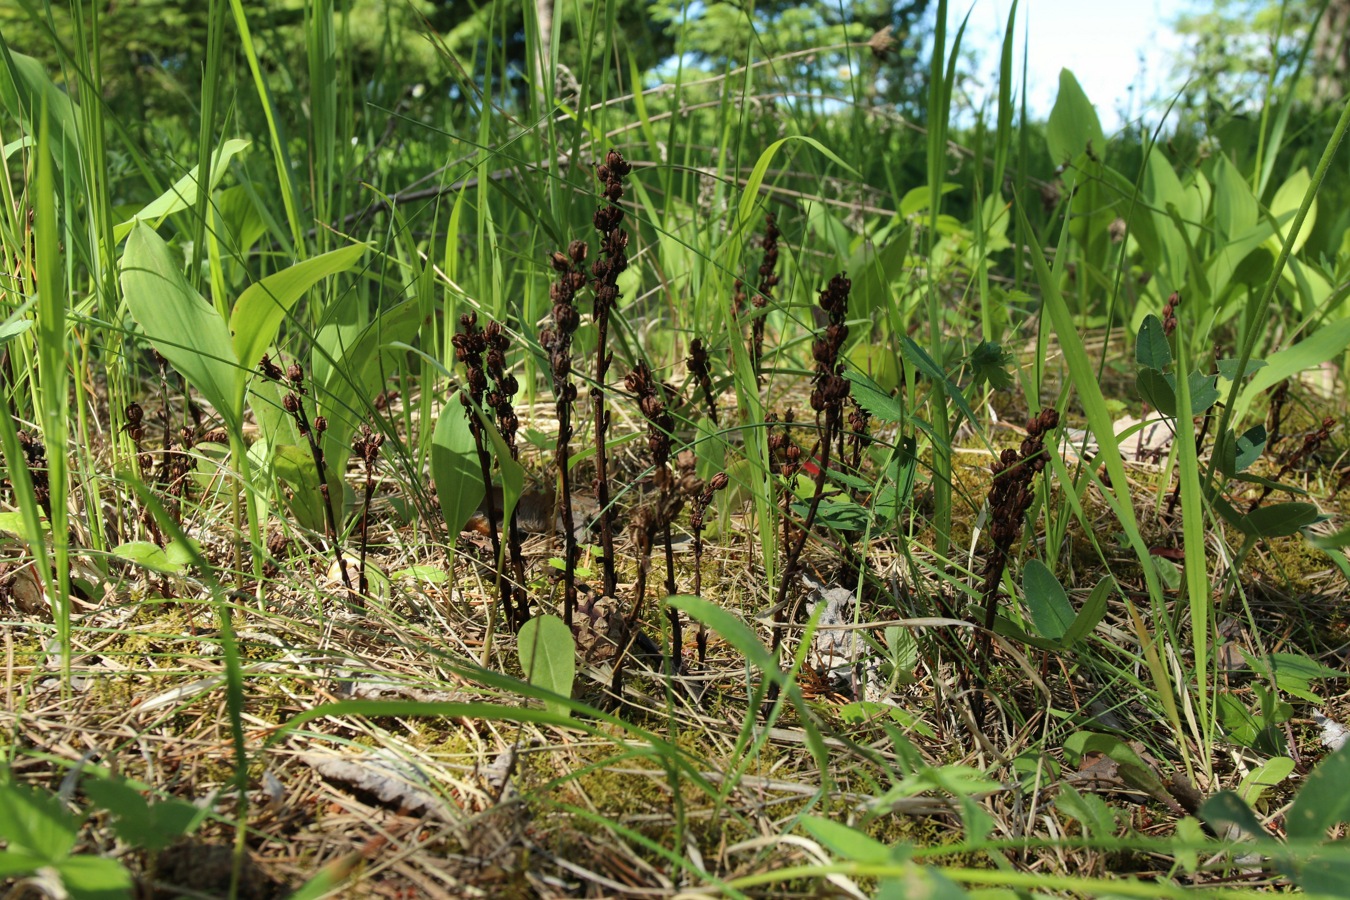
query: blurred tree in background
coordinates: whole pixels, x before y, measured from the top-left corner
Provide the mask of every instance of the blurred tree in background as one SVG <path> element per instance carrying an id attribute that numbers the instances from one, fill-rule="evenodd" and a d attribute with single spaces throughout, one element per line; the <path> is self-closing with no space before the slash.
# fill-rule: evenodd
<path id="1" fill-rule="evenodd" d="M 1294 99 L 1314 112 L 1342 103 L 1350 86 L 1350 0 L 1202 0 L 1178 20 L 1177 31 L 1187 38 L 1193 52 L 1182 56 L 1178 66 L 1182 106 L 1204 120 L 1259 108 L 1273 74 L 1283 90 L 1297 71 L 1299 78 L 1293 83 Z"/>
<path id="2" fill-rule="evenodd" d="M 919 49 L 931 31 L 930 0 L 863 0 L 847 4 L 823 4 L 805 0 L 714 0 L 708 3 L 671 0 L 336 0 L 337 30 L 343 53 L 337 64 L 367 102 L 393 106 L 399 97 L 383 95 L 419 83 L 449 98 L 453 83 L 472 78 L 479 86 L 494 86 L 486 73 L 506 77 L 518 97 L 537 85 L 538 76 L 525 54 L 537 15 L 547 31 L 542 44 L 564 68 L 564 76 L 610 96 L 626 90 L 630 63 L 646 78 L 680 54 L 686 65 L 714 73 L 756 59 L 798 52 L 775 73 L 807 91 L 831 93 L 859 90 L 853 98 L 898 105 L 908 114 L 919 115 L 925 84 Z M 192 115 L 200 92 L 200 68 L 205 57 L 209 6 L 204 0 L 141 0 L 106 5 L 97 19 L 104 102 L 131 122 Z M 304 90 L 307 0 L 245 0 L 244 6 L 256 44 L 278 91 Z M 68 70 L 56 44 L 70 54 L 78 35 L 69 3 L 52 2 L 48 12 L 33 4 L 0 3 L 0 30 L 11 48 L 37 55 L 52 72 Z M 874 55 L 844 49 L 845 42 L 864 42 L 877 35 Z M 249 77 L 241 55 L 227 61 L 236 77 Z M 94 25 L 86 8 L 83 37 L 90 42 Z M 553 24 L 558 30 L 557 48 L 551 48 Z"/>

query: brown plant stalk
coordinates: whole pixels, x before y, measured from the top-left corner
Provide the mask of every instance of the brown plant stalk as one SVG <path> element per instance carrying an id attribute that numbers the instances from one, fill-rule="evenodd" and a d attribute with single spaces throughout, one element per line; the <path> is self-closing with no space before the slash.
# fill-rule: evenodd
<path id="1" fill-rule="evenodd" d="M 596 466 L 595 490 L 599 509 L 599 526 L 603 556 L 602 563 L 604 594 L 611 597 L 617 589 L 613 536 L 614 518 L 608 476 L 607 437 L 610 419 L 606 404 L 605 384 L 612 356 L 607 347 L 610 317 L 620 295 L 617 285 L 618 278 L 627 267 L 628 232 L 621 227 L 626 213 L 618 204 L 624 193 L 624 180 L 631 171 L 631 166 L 617 150 L 610 150 L 604 163 L 597 167 L 597 175 L 606 204 L 597 209 L 593 218 L 594 226 L 601 236 L 600 254 L 591 267 L 597 342 L 596 380 L 592 395 L 595 424 Z"/>
<path id="2" fill-rule="evenodd" d="M 1059 419 L 1056 409 L 1047 408 L 1028 423 L 1026 436 L 1018 449 L 1006 448 L 993 466 L 993 478 L 988 497 L 990 527 L 988 532 L 993 549 L 983 568 L 981 595 L 984 601 L 984 628 L 976 634 L 973 650 L 977 681 L 972 704 L 972 713 L 977 726 L 982 725 L 984 712 L 984 690 L 987 680 L 992 637 L 997 611 L 999 589 L 1008 561 L 1021 534 L 1024 519 L 1034 500 L 1034 476 L 1044 470 L 1047 460 L 1044 443 L 1046 434 L 1057 427 Z"/>
<path id="3" fill-rule="evenodd" d="M 842 375 L 843 369 L 840 354 L 849 330 L 845 323 L 851 281 L 842 274 L 834 277 L 820 294 L 818 302 L 827 319 L 826 327 L 813 343 L 813 355 L 816 365 L 811 401 L 820 435 L 814 461 L 816 467 L 814 483 L 815 489 L 804 520 L 794 542 L 788 548 L 774 607 L 774 627 L 771 650 L 776 654 L 781 644 L 787 617 L 787 595 L 819 509 L 830 465 L 831 449 L 842 429 L 844 404 L 850 396 L 851 385 Z"/>
<path id="4" fill-rule="evenodd" d="M 588 252 L 587 243 L 577 240 L 570 243 L 567 255 L 556 251 L 551 258 L 551 265 L 558 274 L 550 289 L 552 304 L 551 324 L 541 331 L 540 342 L 549 359 L 558 427 L 555 455 L 559 482 L 559 498 L 564 534 L 564 621 L 571 628 L 577 599 L 576 568 L 578 551 L 571 492 L 570 468 L 570 442 L 572 435 L 572 409 L 577 397 L 576 387 L 572 380 L 572 339 L 581 319 L 574 303 L 576 292 L 586 284 L 586 278 L 582 266 Z"/>

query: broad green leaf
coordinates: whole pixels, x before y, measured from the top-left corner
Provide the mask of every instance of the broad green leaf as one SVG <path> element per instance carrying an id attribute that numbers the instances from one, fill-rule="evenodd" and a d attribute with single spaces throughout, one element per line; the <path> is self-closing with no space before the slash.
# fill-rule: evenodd
<path id="1" fill-rule="evenodd" d="M 1176 394 L 1176 377 L 1170 373 L 1164 374 L 1153 368 L 1141 368 L 1136 375 L 1136 385 L 1142 397 L 1163 415 L 1177 417 Z M 1215 404 L 1220 397 L 1217 387 L 1217 376 L 1204 374 L 1197 371 L 1189 375 L 1188 382 L 1192 415 L 1201 415 Z"/>
<path id="2" fill-rule="evenodd" d="M 18 877 L 32 873 L 46 866 L 49 862 L 45 857 L 39 856 L 17 849 L 0 850 L 0 878 Z"/>
<path id="3" fill-rule="evenodd" d="M 131 896 L 132 878 L 127 869 L 116 859 L 87 855 L 79 855 L 62 860 L 55 868 L 71 900 L 120 900 Z"/>
<path id="4" fill-rule="evenodd" d="M 24 851 L 50 864 L 67 856 L 74 847 L 79 823 L 56 795 L 42 789 L 25 785 L 0 784 L 0 835 L 7 843 L 10 850 Z"/>
<path id="5" fill-rule="evenodd" d="M 115 226 L 113 232 L 115 242 L 120 242 L 133 228 L 138 220 L 153 221 L 156 225 L 170 214 L 189 208 L 195 204 L 198 196 L 197 171 L 198 167 L 194 166 L 173 185 L 157 198 L 146 205 L 132 218 Z M 250 146 L 251 141 L 240 139 L 229 139 L 219 146 L 213 156 L 208 186 L 213 189 L 223 176 L 233 156 Z"/>
<path id="6" fill-rule="evenodd" d="M 906 219 L 919 213 L 928 211 L 931 205 L 931 192 L 927 184 L 918 186 L 907 191 L 901 201 L 898 212 L 902 219 Z M 959 184 L 944 181 L 939 192 L 940 197 L 961 189 Z"/>
<path id="7" fill-rule="evenodd" d="M 1079 821 L 1090 838 L 1101 842 L 1113 836 L 1117 825 L 1117 820 L 1115 815 L 1102 798 L 1094 794 L 1082 794 L 1070 785 L 1062 785 L 1053 805 L 1063 813 Z"/>
<path id="8" fill-rule="evenodd" d="M 901 422 L 904 414 L 896 412 L 901 406 L 891 398 L 891 392 L 900 387 L 900 364 L 894 350 L 886 343 L 876 344 L 863 340 L 846 350 L 843 358 L 849 361 L 843 376 L 853 383 L 853 397 L 859 397 L 859 387 L 864 386 L 889 402 L 884 404 L 879 398 L 869 398 L 869 402 L 877 402 L 877 411 L 865 406 L 868 412 L 889 422 Z M 868 379 L 865 383 L 853 378 L 854 374 L 863 375 Z"/>
<path id="9" fill-rule="evenodd" d="M 1311 895 L 1326 897 L 1350 897 L 1350 850 L 1343 841 L 1327 845 L 1325 850 L 1308 859 L 1295 862 L 1292 876 L 1296 884 Z"/>
<path id="10" fill-rule="evenodd" d="M 234 403 L 235 356 L 226 324 L 214 308 L 192 288 L 182 273 L 167 244 L 145 222 L 137 222 L 130 235 L 121 264 L 121 282 L 127 305 L 149 341 L 171 365 L 194 385 L 234 430 L 241 426 L 242 407 Z"/>
<path id="11" fill-rule="evenodd" d="M 125 543 L 114 548 L 112 553 L 117 557 L 162 574 L 176 574 L 182 571 L 183 565 L 170 560 L 164 549 L 151 542 L 145 541 L 135 541 Z"/>
<path id="12" fill-rule="evenodd" d="M 977 429 L 981 428 L 974 413 L 960 388 L 948 378 L 945 372 L 929 354 L 909 336 L 905 335 L 901 337 L 903 355 L 920 371 L 934 383 L 943 387 L 950 396 L 955 405 Z"/>
<path id="13" fill-rule="evenodd" d="M 414 565 L 390 573 L 390 580 L 406 580 L 426 582 L 432 584 L 442 584 L 449 580 L 449 576 L 443 568 L 437 566 L 423 565 Z"/>
<path id="14" fill-rule="evenodd" d="M 1279 252 L 1291 223 L 1302 203 L 1311 183 L 1310 174 L 1306 166 L 1300 168 L 1282 184 L 1271 201 L 1270 211 L 1279 224 L 1279 233 L 1271 237 L 1268 244 L 1275 253 Z M 1299 232 L 1294 238 L 1290 251 L 1291 256 L 1297 254 L 1307 240 L 1316 222 L 1318 205 L 1315 197 L 1308 210 Z"/>
<path id="15" fill-rule="evenodd" d="M 1277 756 L 1251 770 L 1243 779 L 1238 789 L 1238 794 L 1247 803 L 1254 806 L 1268 789 L 1278 785 L 1294 771 L 1295 763 L 1289 756 Z"/>
<path id="16" fill-rule="evenodd" d="M 1148 314 L 1140 327 L 1136 345 L 1136 359 L 1139 365 L 1162 372 L 1171 366 L 1173 360 L 1171 350 L 1162 323 L 1156 315 Z"/>
<path id="17" fill-rule="evenodd" d="M 1244 471 L 1258 459 L 1265 448 L 1267 435 L 1264 425 L 1257 424 L 1235 439 L 1231 431 L 1227 431 L 1223 438 L 1217 441 L 1214 453 L 1217 468 L 1226 476 L 1231 478 Z"/>
<path id="18" fill-rule="evenodd" d="M 884 864 L 892 860 L 892 851 L 885 845 L 865 834 L 840 822 L 816 816 L 804 816 L 801 820 L 802 827 L 834 856 L 846 860 L 865 863 Z"/>
<path id="19" fill-rule="evenodd" d="M 130 844 L 152 851 L 162 850 L 180 838 L 193 832 L 203 823 L 211 808 L 200 808 L 186 801 L 170 798 L 149 802 L 140 792 L 122 779 L 91 777 L 83 780 L 81 788 L 94 802 L 115 816 L 113 827 L 119 836 Z"/>
<path id="20" fill-rule="evenodd" d="M 1153 368 L 1141 368 L 1136 375 L 1136 387 L 1141 397 L 1155 409 L 1164 415 L 1170 417 L 1176 417 L 1176 402 L 1173 377 Z"/>
<path id="21" fill-rule="evenodd" d="M 1255 814 L 1239 795 L 1230 790 L 1225 790 L 1206 800 L 1199 810 L 1199 815 L 1216 833 L 1223 834 L 1228 826 L 1233 825 L 1262 842 L 1268 842 L 1272 840 L 1269 834 L 1261 825 Z"/>
<path id="22" fill-rule="evenodd" d="M 0 532 L 7 532 L 18 536 L 30 544 L 35 540 L 35 536 L 30 533 L 23 514 L 19 512 L 0 512 Z M 41 523 L 41 533 L 44 538 L 48 536 L 50 527 L 48 523 L 44 518 Z"/>
<path id="23" fill-rule="evenodd" d="M 1259 215 L 1259 206 L 1249 184 L 1223 153 L 1215 159 L 1214 176 L 1215 180 L 1214 203 L 1215 220 L 1222 236 L 1231 239 L 1255 226 Z"/>
<path id="24" fill-rule="evenodd" d="M 1258 538 L 1280 537 L 1295 534 L 1302 528 L 1319 520 L 1320 512 L 1315 504 L 1296 502 L 1285 502 L 1260 507 L 1242 517 L 1236 524 L 1247 535 Z"/>
<path id="25" fill-rule="evenodd" d="M 1108 575 L 1102 578 L 1082 606 L 1062 640 L 1062 645 L 1066 648 L 1072 647 L 1095 629 L 1107 613 L 1109 596 L 1116 586 L 1114 578 Z"/>
<path id="26" fill-rule="evenodd" d="M 987 384 L 991 389 L 1000 391 L 1011 390 L 1014 384 L 1012 372 L 1016 367 L 1016 358 L 1011 352 L 1004 349 L 1002 345 L 989 341 L 982 341 L 972 350 L 967 359 L 971 373 L 973 385 L 977 387 Z"/>
<path id="27" fill-rule="evenodd" d="M 1052 162 L 1057 165 L 1071 162 L 1089 149 L 1099 156 L 1105 154 L 1105 137 L 1098 117 L 1094 108 L 1075 77 L 1068 69 L 1060 69 L 1058 95 L 1046 126 L 1046 138 Z"/>
<path id="28" fill-rule="evenodd" d="M 512 456 L 504 440 L 495 424 L 489 421 L 481 409 L 477 409 L 476 413 L 492 446 L 502 484 L 503 507 L 502 512 L 502 522 L 509 521 L 524 491 L 524 469 Z"/>
<path id="29" fill-rule="evenodd" d="M 8 52 L 0 56 L 0 100 L 15 120 L 24 122 L 28 133 L 36 136 L 40 131 L 38 117 L 45 104 L 50 125 L 54 127 L 56 144 L 52 151 L 52 159 L 63 174 L 72 175 L 82 156 L 80 149 L 83 145 L 80 132 L 81 109 L 68 92 L 55 84 L 48 74 L 48 65 L 33 57 L 17 52 L 7 45 Z M 5 37 L 0 33 L 0 44 Z"/>
<path id="30" fill-rule="evenodd" d="M 1240 376 L 1245 377 L 1253 374 L 1260 369 L 1266 366 L 1266 360 L 1252 359 L 1248 361 L 1245 372 L 1239 374 L 1238 365 L 1240 360 L 1230 358 L 1216 360 L 1216 369 L 1221 377 L 1229 381 L 1240 380 Z"/>
<path id="31" fill-rule="evenodd" d="M 1202 415 L 1216 404 L 1221 396 L 1217 386 L 1218 375 L 1207 375 L 1198 371 L 1193 371 L 1189 377 L 1189 388 L 1192 416 Z"/>
<path id="32" fill-rule="evenodd" d="M 545 614 L 529 619 L 521 628 L 517 636 L 517 650 L 522 668 L 529 683 L 564 697 L 570 697 L 575 673 L 575 646 L 571 631 L 559 617 Z M 565 717 L 570 716 L 571 710 L 566 704 L 545 701 L 546 707 Z"/>
<path id="33" fill-rule="evenodd" d="M 853 286 L 850 297 L 850 307 L 853 315 L 871 321 L 874 310 L 885 309 L 892 301 L 892 284 L 905 273 L 905 264 L 909 253 L 912 230 L 906 227 L 901 229 L 899 234 L 879 247 L 869 242 L 859 249 L 850 259 L 846 270 L 853 274 Z"/>
<path id="34" fill-rule="evenodd" d="M 1239 418 L 1244 414 L 1256 397 L 1269 388 L 1287 378 L 1320 365 L 1343 353 L 1350 345 L 1350 317 L 1320 327 L 1307 338 L 1283 350 L 1267 355 L 1266 366 L 1257 371 L 1241 393 L 1234 409 L 1233 418 Z"/>
<path id="35" fill-rule="evenodd" d="M 1347 526 L 1336 532 L 1327 536 L 1320 536 L 1312 538 L 1312 543 L 1319 548 L 1324 549 L 1338 549 L 1350 546 L 1350 525 Z"/>
<path id="36" fill-rule="evenodd" d="M 1030 609 L 1032 619 L 1040 635 L 1051 640 L 1059 640 L 1067 633 L 1074 620 L 1073 608 L 1063 587 L 1050 569 L 1038 559 L 1031 559 L 1026 563 L 1023 573 L 1024 597 Z"/>
<path id="37" fill-rule="evenodd" d="M 676 595 L 667 599 L 668 604 L 685 613 L 695 620 L 704 624 L 744 656 L 751 667 L 770 678 L 777 678 L 780 673 L 777 665 L 762 642 L 741 619 L 720 606 L 693 595 Z"/>
<path id="38" fill-rule="evenodd" d="M 329 425 L 323 445 L 328 462 L 336 471 L 342 471 L 350 454 L 351 436 L 367 416 L 371 400 L 383 386 L 382 379 L 395 368 L 392 362 L 393 354 L 403 352 L 398 348 L 414 337 L 423 319 L 420 302 L 414 298 L 379 312 L 375 319 L 358 331 L 350 343 L 336 342 L 329 350 L 333 354 L 332 363 L 321 380 L 322 388 L 317 397 L 321 414 L 327 416 Z M 316 374 L 320 369 L 316 352 L 313 368 Z"/>
<path id="39" fill-rule="evenodd" d="M 1155 795 L 1165 792 L 1161 779 L 1153 767 L 1144 761 L 1132 747 L 1119 737 L 1094 732 L 1080 731 L 1069 736 L 1064 743 L 1064 748 L 1075 760 L 1086 754 L 1095 752 L 1104 754 L 1117 763 L 1119 773 L 1124 780 L 1133 787 L 1145 790 Z"/>
<path id="40" fill-rule="evenodd" d="M 0 347 L 16 337 L 28 331 L 33 325 L 33 319 L 28 316 L 28 309 L 33 304 L 31 300 L 19 306 L 0 326 Z"/>
<path id="41" fill-rule="evenodd" d="M 1312 703 L 1321 703 L 1322 699 L 1310 689 L 1310 681 L 1317 679 L 1337 679 L 1345 677 L 1345 672 L 1329 667 L 1298 653 L 1272 653 L 1265 657 L 1248 656 L 1244 652 L 1244 657 L 1253 670 L 1272 678 L 1280 690 Z"/>
<path id="42" fill-rule="evenodd" d="M 851 396 L 863 409 L 882 423 L 899 424 L 905 421 L 905 414 L 903 405 L 870 376 L 850 366 L 844 371 L 844 376 L 851 384 Z M 893 360 L 894 354 L 887 353 Z"/>
<path id="43" fill-rule="evenodd" d="M 453 541 L 482 502 L 486 491 L 468 418 L 468 413 L 456 395 L 450 399 L 440 413 L 432 438 L 431 471 L 443 517 Z"/>
<path id="44" fill-rule="evenodd" d="M 1284 819 L 1290 838 L 1317 841 L 1326 838 L 1328 828 L 1342 822 L 1350 822 L 1350 750 L 1343 746 L 1317 765 L 1303 785 Z"/>
<path id="45" fill-rule="evenodd" d="M 367 246 L 358 244 L 342 248 L 311 258 L 275 273 L 249 286 L 240 296 L 230 316 L 230 329 L 233 334 L 234 356 L 240 364 L 236 388 L 242 403 L 242 393 L 248 377 L 274 339 L 285 316 L 314 284 L 326 277 L 350 269 L 366 251 Z"/>

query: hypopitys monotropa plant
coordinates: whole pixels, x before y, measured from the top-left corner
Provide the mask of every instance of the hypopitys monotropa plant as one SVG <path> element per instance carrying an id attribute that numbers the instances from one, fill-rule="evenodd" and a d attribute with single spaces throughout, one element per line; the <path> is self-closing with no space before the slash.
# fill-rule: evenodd
<path id="1" fill-rule="evenodd" d="M 688 370 L 702 393 L 708 414 L 714 426 L 719 425 L 716 398 L 712 381 L 709 356 L 701 338 L 694 338 L 690 346 L 690 354 L 687 361 Z"/>
<path id="2" fill-rule="evenodd" d="M 695 596 L 701 596 L 702 584 L 702 560 L 704 544 L 703 536 L 707 512 L 712 503 L 715 493 L 725 488 L 729 482 L 729 476 L 724 472 L 718 472 L 704 485 L 691 503 L 690 524 L 694 547 L 694 579 L 693 592 Z M 699 665 L 706 665 L 707 635 L 707 624 L 701 621 L 696 636 L 696 642 Z"/>
<path id="3" fill-rule="evenodd" d="M 849 381 L 843 377 L 842 349 L 849 330 L 845 324 L 851 281 L 841 274 L 835 276 L 820 293 L 818 303 L 825 315 L 826 326 L 813 342 L 812 350 L 815 367 L 810 403 L 815 412 L 818 437 L 816 449 L 811 455 L 814 467 L 814 491 L 796 539 L 789 546 L 774 607 L 774 630 L 771 648 L 776 652 L 781 644 L 787 615 L 787 594 L 819 509 L 831 460 L 832 447 L 843 438 L 844 407 L 850 396 L 851 388 Z"/>
<path id="4" fill-rule="evenodd" d="M 342 553 L 336 512 L 330 494 L 325 456 L 322 446 L 322 436 L 327 428 L 327 419 L 317 414 L 311 424 L 302 398 L 307 395 L 303 370 L 299 364 L 293 363 L 284 371 L 265 354 L 261 358 L 259 368 L 263 376 L 288 388 L 282 400 L 283 409 L 294 421 L 298 434 L 306 439 L 318 479 L 318 488 L 323 509 L 328 539 L 343 585 L 359 606 L 361 600 L 354 595 L 354 588 Z"/>
<path id="5" fill-rule="evenodd" d="M 756 311 L 752 324 L 752 358 L 756 379 L 761 378 L 767 307 L 780 278 L 776 272 L 779 254 L 778 240 L 782 235 L 776 224 L 776 216 L 772 213 L 768 213 L 765 218 L 765 231 L 762 241 L 763 256 L 758 271 L 759 278 L 758 289 L 751 301 Z"/>
<path id="6" fill-rule="evenodd" d="M 597 209 L 592 222 L 601 236 L 599 255 L 591 268 L 597 342 L 596 382 L 592 393 L 596 452 L 596 498 L 599 505 L 599 526 L 603 556 L 602 563 L 604 593 L 611 596 L 616 590 L 613 529 L 614 519 L 608 479 L 607 438 L 609 423 L 605 389 L 607 376 L 612 357 L 607 345 L 610 318 L 619 298 L 618 278 L 627 268 L 628 232 L 621 227 L 626 213 L 619 205 L 624 192 L 624 180 L 631 171 L 631 166 L 618 151 L 610 150 L 603 164 L 597 167 L 597 174 L 606 203 Z"/>
<path id="7" fill-rule="evenodd" d="M 647 448 L 651 463 L 650 489 L 644 498 L 633 527 L 634 537 L 640 551 L 638 579 L 635 589 L 633 606 L 629 615 L 630 635 L 635 633 L 645 598 L 645 589 L 652 547 L 656 534 L 662 534 L 666 566 L 666 588 L 668 594 L 676 594 L 671 526 L 684 501 L 670 466 L 674 421 L 663 395 L 665 388 L 657 382 L 646 360 L 640 360 L 625 379 L 625 386 L 636 398 L 641 412 L 647 423 Z M 671 672 L 679 672 L 682 641 L 682 630 L 677 611 L 672 608 L 669 613 L 672 632 Z M 620 672 L 616 666 L 616 687 Z"/>
<path id="8" fill-rule="evenodd" d="M 470 312 L 461 316 L 459 330 L 452 338 L 456 359 L 465 368 L 466 390 L 461 396 L 474 442 L 485 492 L 483 506 L 493 561 L 493 573 L 505 621 L 513 624 L 515 617 L 515 606 L 512 599 L 512 586 L 501 567 L 502 547 L 498 525 L 498 512 L 492 487 L 491 460 L 487 437 L 477 411 L 482 408 L 487 391 L 488 383 L 484 354 L 489 353 L 489 339 L 483 329 L 478 326 L 476 313 Z"/>
<path id="9" fill-rule="evenodd" d="M 982 724 L 984 708 L 984 687 L 987 682 L 991 637 L 996 618 L 998 594 L 1004 571 L 1023 528 L 1023 521 L 1034 500 L 1034 477 L 1046 468 L 1045 436 L 1058 426 L 1059 416 L 1054 408 L 1046 408 L 1028 423 L 1026 436 L 1018 449 L 1006 448 L 992 467 L 993 477 L 988 495 L 989 523 L 988 533 L 992 547 L 983 569 L 981 593 L 984 603 L 984 628 L 976 634 L 974 652 L 978 681 L 972 704 L 972 711 L 977 728 Z"/>
<path id="10" fill-rule="evenodd" d="M 551 324 L 541 330 L 540 344 L 548 356 L 555 403 L 558 432 L 556 443 L 555 462 L 558 472 L 560 510 L 564 533 L 564 622 L 571 628 L 577 599 L 576 568 L 578 551 L 571 493 L 570 466 L 570 441 L 573 433 L 572 416 L 577 391 L 572 379 L 572 339 L 581 319 L 575 304 L 575 295 L 587 282 L 582 266 L 588 254 L 587 243 L 575 239 L 569 246 L 567 253 L 555 252 L 549 260 L 558 277 L 549 288 L 552 305 Z"/>
<path id="11" fill-rule="evenodd" d="M 487 348 L 486 369 L 492 385 L 485 395 L 485 399 L 495 418 L 498 429 L 512 459 L 517 461 L 519 453 L 516 438 L 519 427 L 519 419 L 514 408 L 514 397 L 519 388 L 518 380 L 507 370 L 506 355 L 510 345 L 510 338 L 503 325 L 496 321 L 488 321 L 484 334 Z M 520 521 L 520 505 L 517 501 L 506 528 L 507 546 L 514 584 L 513 593 L 517 600 L 512 623 L 513 629 L 518 630 L 530 616 L 528 598 L 524 588 L 525 568 Z M 547 509 L 546 518 L 552 516 L 552 509 Z"/>
<path id="12" fill-rule="evenodd" d="M 369 425 L 363 423 L 358 434 L 353 441 L 352 447 L 354 455 L 361 461 L 364 471 L 364 494 L 360 527 L 360 545 L 358 571 L 358 593 L 363 597 L 368 595 L 367 562 L 369 515 L 375 484 L 375 470 L 384 438 L 382 433 L 372 431 Z"/>

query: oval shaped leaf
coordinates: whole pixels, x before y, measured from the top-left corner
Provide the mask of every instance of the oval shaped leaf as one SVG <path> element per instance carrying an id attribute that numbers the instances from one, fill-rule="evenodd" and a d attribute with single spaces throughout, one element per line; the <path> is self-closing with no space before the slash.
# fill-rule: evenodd
<path id="1" fill-rule="evenodd" d="M 238 298 L 230 317 L 234 354 L 241 366 L 239 373 L 239 389 L 274 339 L 285 315 L 312 286 L 325 277 L 351 269 L 365 252 L 367 246 L 359 244 L 338 249 L 304 261 L 275 273 L 249 286 Z"/>
<path id="2" fill-rule="evenodd" d="M 121 283 L 128 307 L 152 345 L 174 368 L 191 382 L 234 430 L 240 426 L 243 405 L 234 403 L 235 358 L 226 324 L 217 311 L 187 281 L 168 246 L 152 228 L 138 221 L 131 232 L 121 264 Z"/>
<path id="3" fill-rule="evenodd" d="M 182 564 L 171 560 L 163 548 L 151 542 L 145 541 L 133 541 L 121 545 L 113 549 L 113 555 L 161 574 L 176 574 L 182 570 Z"/>
<path id="4" fill-rule="evenodd" d="M 1072 606 L 1063 587 L 1050 569 L 1039 560 L 1031 559 L 1026 563 L 1023 573 L 1024 595 L 1037 629 L 1041 636 L 1058 641 L 1067 633 L 1075 618 Z"/>
<path id="5" fill-rule="evenodd" d="M 1046 139 L 1052 161 L 1056 164 L 1070 162 L 1091 147 L 1096 153 L 1101 154 L 1105 149 L 1104 135 L 1095 109 L 1071 71 L 1062 68 L 1059 78 L 1059 91 L 1046 126 Z"/>
<path id="6" fill-rule="evenodd" d="M 1172 364 L 1172 354 L 1162 323 L 1156 315 L 1148 314 L 1141 324 L 1136 344 L 1136 359 L 1139 365 L 1160 371 L 1167 369 Z"/>
<path id="7" fill-rule="evenodd" d="M 561 619 L 552 615 L 541 615 L 528 620 L 517 635 L 517 649 L 521 665 L 529 683 L 564 697 L 570 697 L 575 673 L 575 646 L 571 631 Z M 564 716 L 570 716 L 570 709 L 566 704 L 545 700 L 545 708 Z"/>
<path id="8" fill-rule="evenodd" d="M 1300 529 L 1317 521 L 1320 515 L 1318 509 L 1313 503 L 1287 502 L 1261 507 L 1242 517 L 1237 524 L 1243 532 L 1253 537 L 1264 538 L 1292 535 Z"/>
<path id="9" fill-rule="evenodd" d="M 452 536 L 457 535 L 483 500 L 486 490 L 482 480 L 481 469 L 476 454 L 476 447 L 465 411 L 456 394 L 446 405 L 439 416 L 432 438 L 431 472 L 444 520 Z"/>
<path id="10" fill-rule="evenodd" d="M 130 232 L 138 219 L 162 221 L 164 217 L 192 206 L 197 202 L 198 195 L 197 172 L 198 167 L 194 166 L 161 195 L 142 208 L 134 217 L 114 227 L 114 239 L 117 243 Z M 214 153 L 209 176 L 208 189 L 213 188 L 217 185 L 227 169 L 230 159 L 250 145 L 251 141 L 244 139 L 230 139 L 221 144 Z"/>

